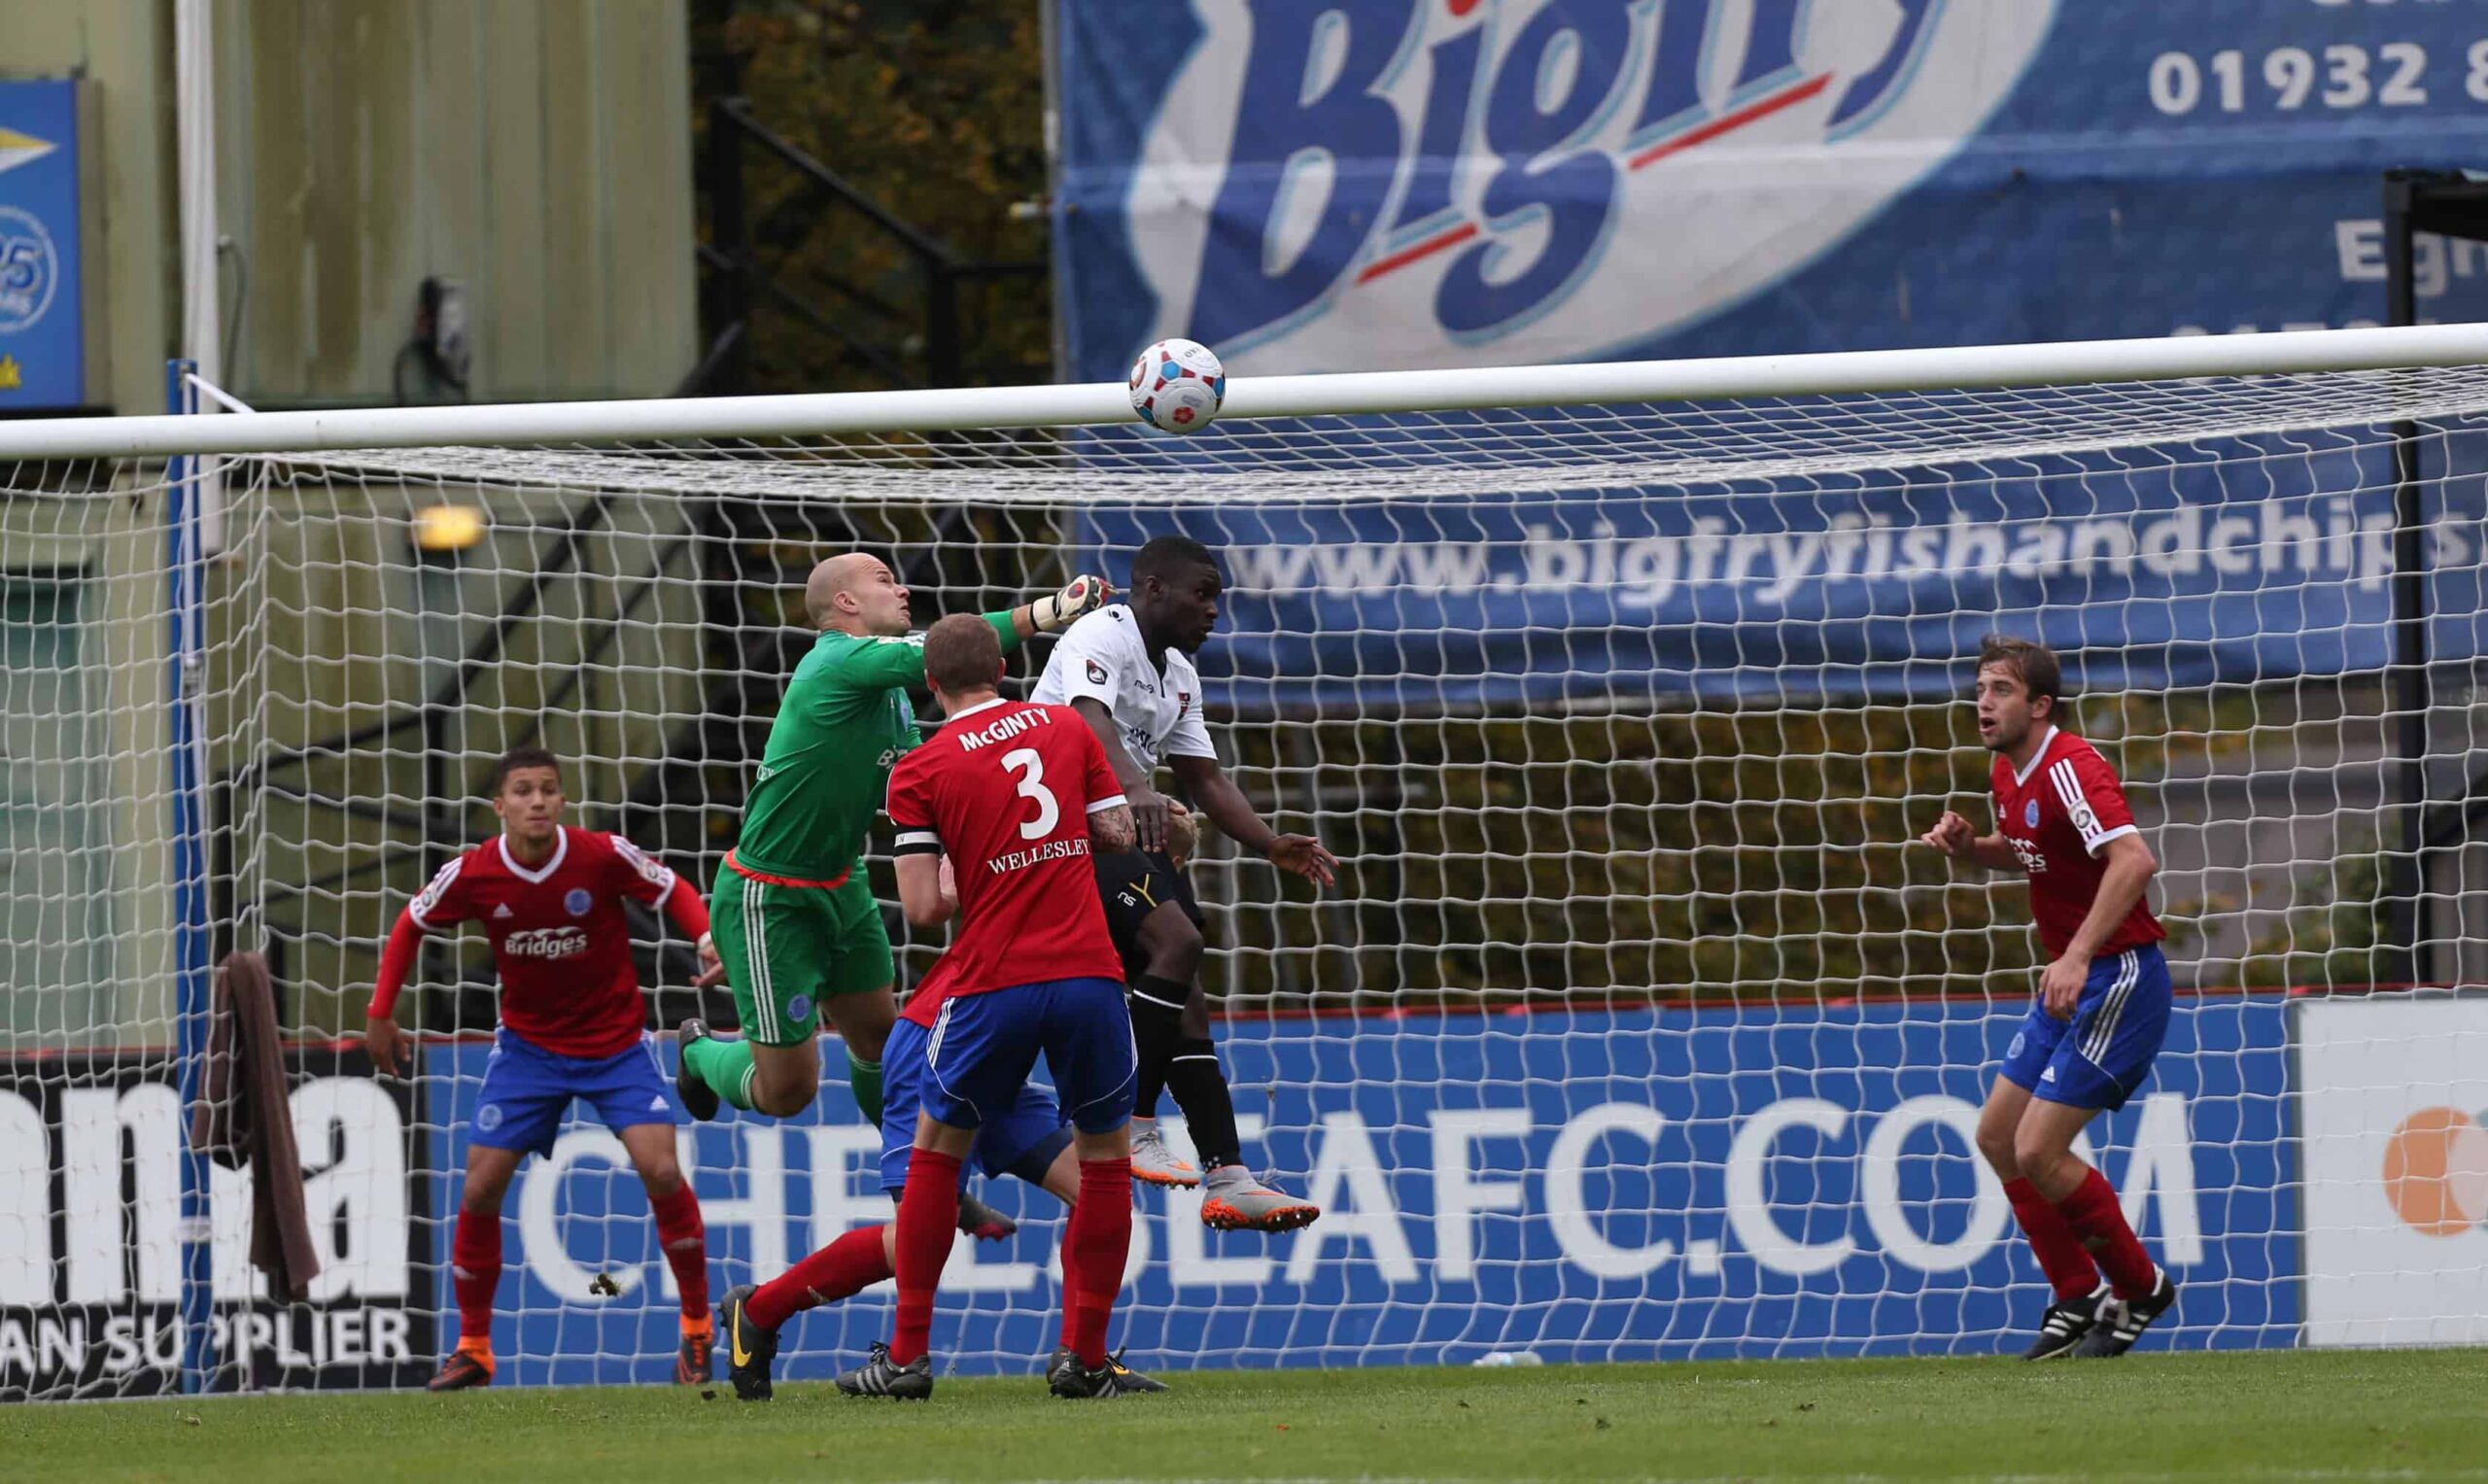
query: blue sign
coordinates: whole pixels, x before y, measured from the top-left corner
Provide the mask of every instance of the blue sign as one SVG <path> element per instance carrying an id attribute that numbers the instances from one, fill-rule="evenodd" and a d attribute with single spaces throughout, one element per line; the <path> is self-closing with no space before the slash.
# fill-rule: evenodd
<path id="1" fill-rule="evenodd" d="M 0 410 L 76 407 L 86 401 L 80 148 L 76 82 L 60 81 L 0 82 Z"/>
<path id="2" fill-rule="evenodd" d="M 1388 709 L 1673 693 L 1705 699 L 1936 697 L 1962 693 L 1981 636 L 1995 630 L 2040 638 L 2065 655 L 2078 688 L 2163 688 L 2375 671 L 2391 660 L 2394 481 L 2389 441 L 2281 436 L 2219 440 L 2241 474 L 2206 466 L 2198 439 L 2189 461 L 2081 453 L 2018 458 L 2004 470 L 1958 466 L 1860 471 L 1830 481 L 1356 502 L 1086 508 L 1080 544 L 1113 576 L 1149 536 L 1180 529 L 1220 548 L 1229 577 L 1220 635 L 1199 656 L 1211 702 L 1251 712 L 1331 703 Z M 2488 485 L 2474 475 L 2427 485 L 2434 646 L 2439 660 L 2482 653 L 2481 562 L 2488 559 Z M 2472 467 L 2488 466 L 2475 433 L 2437 440 Z"/>
<path id="3" fill-rule="evenodd" d="M 1283 1237 L 1204 1231 L 1193 1195 L 1142 1192 L 1130 1284 L 1114 1333 L 1143 1368 L 1464 1363 L 1494 1349 L 1532 1349 L 1548 1360 L 1993 1352 L 2020 1346 L 2048 1301 L 2046 1286 L 1970 1142 L 1977 1109 L 2023 1007 L 1947 1000 L 1933 1003 L 1296 1019 L 1229 1024 L 1223 1041 L 1253 1157 L 1327 1207 L 1317 1225 Z M 2146 1092 L 2099 1126 L 2096 1156 L 2155 1255 L 2181 1283 L 2179 1311 L 2147 1343 L 2192 1349 L 2295 1344 L 2298 1336 L 2298 1252 L 2283 1110 L 2287 1074 L 2285 1002 L 2260 996 L 2182 1001 Z M 496 1346 L 506 1378 L 534 1385 L 665 1379 L 674 1344 L 675 1308 L 644 1198 L 616 1140 L 576 1120 L 514 1183 Z M 736 1121 L 685 1130 L 684 1148 L 709 1233 L 712 1290 L 771 1275 L 845 1229 L 889 1219 L 873 1163 L 879 1145 L 834 1083 L 803 1119 Z M 943 1364 L 973 1373 L 1028 1373 L 1058 1335 L 1060 1206 L 1005 1179 L 981 1192 L 1024 1223 L 1014 1241 L 953 1256 L 933 1334 Z M 787 1328 L 779 1374 L 816 1378 L 856 1363 L 892 1324 L 885 1289 L 812 1312 Z M 427 1119 L 445 1169 L 464 1167 L 466 1123 L 488 1047 L 432 1053 Z M 447 1262 L 456 1177 L 438 1182 L 435 1262 Z"/>
<path id="4" fill-rule="evenodd" d="M 1059 119 L 1056 259 L 1072 379 L 1110 380 L 1153 338 L 1181 334 L 1208 343 L 1236 374 L 2081 339 L 2372 323 L 2384 314 L 2379 172 L 2394 166 L 2476 166 L 2488 160 L 2488 36 L 2467 5 L 2359 1 L 1900 0 L 1875 4 L 1690 0 L 1627 5 L 1565 0 L 1233 0 L 1158 13 L 1141 27 L 1113 0 L 1064 0 L 1056 32 Z M 2488 317 L 2488 248 L 2421 242 L 2421 313 L 2448 320 Z"/>

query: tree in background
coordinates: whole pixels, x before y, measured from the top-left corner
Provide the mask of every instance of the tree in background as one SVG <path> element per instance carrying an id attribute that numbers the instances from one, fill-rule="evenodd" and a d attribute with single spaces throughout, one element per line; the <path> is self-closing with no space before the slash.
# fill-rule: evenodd
<path id="1" fill-rule="evenodd" d="M 1012 219 L 1013 204 L 1041 200 L 1048 191 L 1040 7 L 1020 0 L 690 0 L 695 103 L 705 161 L 710 104 L 733 95 L 748 99 L 753 116 L 890 212 L 968 260 L 1041 260 L 1048 255 L 1045 221 Z M 761 271 L 836 326 L 842 336 L 757 293 L 747 388 L 751 393 L 865 390 L 918 383 L 926 376 L 923 276 L 896 240 L 761 150 L 746 148 L 744 176 L 752 258 Z M 1052 280 L 1043 274 L 974 282 L 961 292 L 959 326 L 965 380 L 992 384 L 1050 380 L 1052 363 Z"/>

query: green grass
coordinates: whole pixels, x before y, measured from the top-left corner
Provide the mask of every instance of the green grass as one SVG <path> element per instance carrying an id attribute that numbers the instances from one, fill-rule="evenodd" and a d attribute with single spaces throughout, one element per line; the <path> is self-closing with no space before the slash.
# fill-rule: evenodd
<path id="1" fill-rule="evenodd" d="M 2147 1355 L 2113 1363 L 2026 1365 L 2004 1360 L 1812 1362 L 1175 1375 L 1178 1393 L 1101 1405 L 1052 1401 L 1033 1379 L 947 1383 L 929 1405 L 849 1400 L 819 1385 L 786 1386 L 768 1407 L 652 1387 L 397 1396 L 310 1396 L 0 1408 L 0 1477 L 36 1479 L 343 1480 L 511 1478 L 731 1484 L 766 1479 L 1461 1478 L 1568 1477 L 1857 1479 L 2016 1478 L 2488 1479 L 2488 1351 Z"/>

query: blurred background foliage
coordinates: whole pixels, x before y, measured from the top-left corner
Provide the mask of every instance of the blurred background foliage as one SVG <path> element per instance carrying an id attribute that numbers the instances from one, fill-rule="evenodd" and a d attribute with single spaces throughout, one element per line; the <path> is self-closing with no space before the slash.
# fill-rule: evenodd
<path id="1" fill-rule="evenodd" d="M 1044 216 L 1012 209 L 1042 202 L 1048 191 L 1041 7 L 962 0 L 691 0 L 695 98 L 705 213 L 711 194 L 710 104 L 740 95 L 759 122 L 807 153 L 889 212 L 970 261 L 1035 261 L 1048 257 Z M 869 338 L 886 334 L 892 348 L 920 356 L 922 285 L 913 259 L 894 240 L 761 151 L 746 150 L 745 194 L 755 264 L 784 289 Z M 1041 274 L 970 285 L 960 307 L 968 382 L 1002 384 L 1052 379 L 1052 279 Z M 892 380 L 798 314 L 765 304 L 754 319 L 749 392 L 770 393 L 883 389 Z"/>

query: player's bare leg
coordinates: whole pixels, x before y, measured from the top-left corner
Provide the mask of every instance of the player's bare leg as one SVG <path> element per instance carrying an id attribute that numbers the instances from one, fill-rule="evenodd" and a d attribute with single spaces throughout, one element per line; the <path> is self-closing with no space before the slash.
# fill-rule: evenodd
<path id="1" fill-rule="evenodd" d="M 812 1038 L 785 1046 L 770 1046 L 746 1039 L 731 1041 L 716 1037 L 701 1019 L 685 1019 L 677 1030 L 681 1061 L 675 1084 L 677 1099 L 685 1113 L 702 1122 L 718 1116 L 721 1100 L 772 1117 L 792 1117 L 810 1106 L 816 1095 L 820 1075 L 819 1051 Z M 725 1098 L 700 1064 L 704 1054 L 712 1057 L 723 1051 L 745 1060 Z"/>
<path id="2" fill-rule="evenodd" d="M 808 1039 L 788 1046 L 770 1046 L 751 1042 L 752 1075 L 748 1094 L 752 1111 L 776 1118 L 792 1117 L 805 1111 L 815 1098 L 821 1076 L 820 1053 L 815 1040 Z"/>
<path id="3" fill-rule="evenodd" d="M 2013 1157 L 2031 1185 L 2048 1199 L 2107 1278 L 2113 1292 L 2100 1301 L 2096 1323 L 2070 1353 L 2076 1358 L 2113 1358 L 2128 1351 L 2147 1328 L 2173 1305 L 2176 1291 L 2168 1275 L 2151 1260 L 2127 1223 L 2116 1193 L 2101 1174 L 2071 1152 L 2073 1141 L 2099 1111 L 2033 1097 L 2017 1126 Z"/>
<path id="4" fill-rule="evenodd" d="M 501 1268 L 501 1213 L 505 1192 L 523 1157 L 523 1152 L 470 1144 L 452 1247 L 452 1278 L 460 1318 L 460 1339 L 428 1384 L 428 1391 L 450 1391 L 490 1385 L 497 1368 L 490 1338 L 494 1299 Z"/>
<path id="5" fill-rule="evenodd" d="M 2044 1360 L 2067 1356 L 2093 1329 L 2106 1291 L 2091 1257 L 2050 1199 L 2025 1177 L 2015 1154 L 2019 1129 L 2033 1101 L 2030 1091 L 2002 1077 L 1996 1078 L 1982 1110 L 1975 1139 L 1981 1154 L 1996 1173 L 2053 1291 L 2052 1302 L 2042 1318 L 2038 1336 L 2022 1355 L 2024 1360 Z"/>
<path id="6" fill-rule="evenodd" d="M 878 1126 L 882 1113 L 882 1053 L 897 1013 L 892 984 L 885 984 L 873 991 L 827 996 L 821 1008 L 844 1043 L 847 1063 L 847 1077 L 858 1106 L 868 1122 Z"/>
<path id="7" fill-rule="evenodd" d="M 682 1173 L 677 1159 L 674 1124 L 670 1122 L 636 1124 L 616 1131 L 648 1195 L 662 1250 L 680 1294 L 680 1335 L 674 1380 L 680 1385 L 706 1384 L 712 1378 L 714 1328 L 709 1309 L 704 1223 L 698 1201 Z"/>

